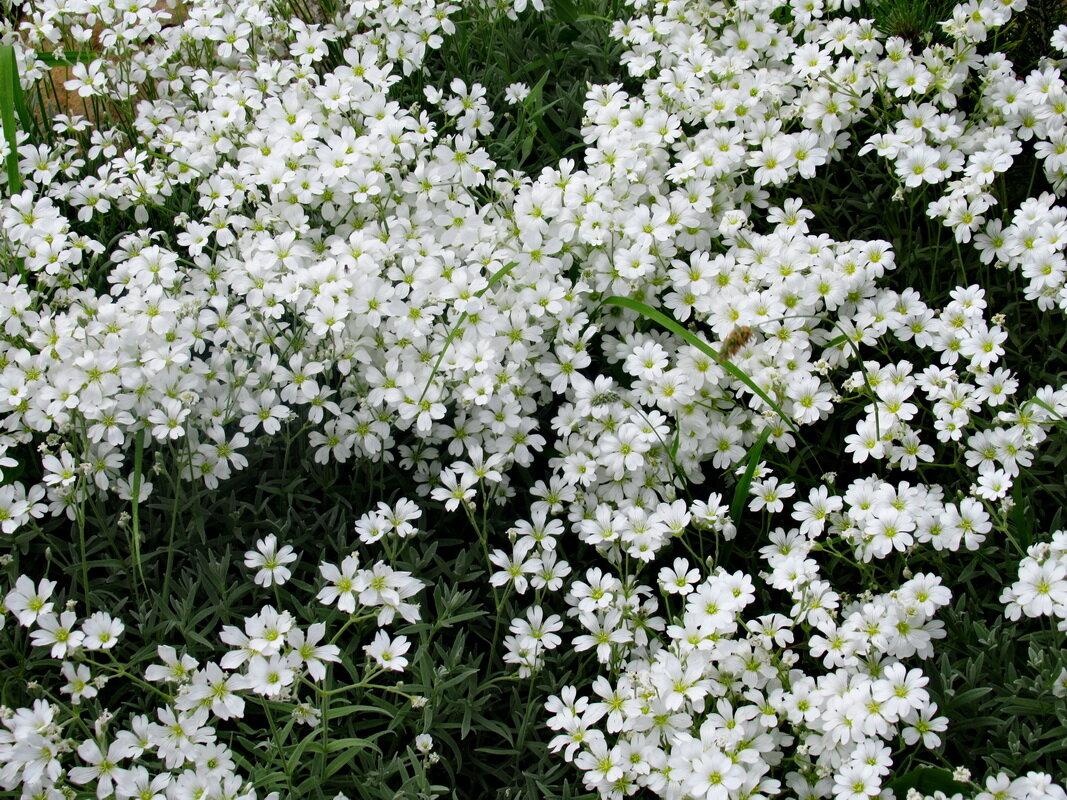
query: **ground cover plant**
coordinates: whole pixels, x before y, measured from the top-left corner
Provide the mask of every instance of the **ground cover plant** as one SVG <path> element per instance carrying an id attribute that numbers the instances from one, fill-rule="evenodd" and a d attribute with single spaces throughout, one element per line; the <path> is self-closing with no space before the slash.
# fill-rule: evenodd
<path id="1" fill-rule="evenodd" d="M 3 196 L 0 200 L 0 567 L 0 794 L 23 798 L 590 798 L 1067 800 L 1067 529 L 1063 464 L 1067 451 L 1067 82 L 1067 14 L 1059 2 L 834 0 L 280 1 L 107 2 L 46 0 L 6 6 L 0 47 Z"/>

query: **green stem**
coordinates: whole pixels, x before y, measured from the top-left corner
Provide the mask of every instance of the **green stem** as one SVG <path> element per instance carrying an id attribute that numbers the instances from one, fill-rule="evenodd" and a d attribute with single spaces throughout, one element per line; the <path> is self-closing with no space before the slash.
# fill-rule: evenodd
<path id="1" fill-rule="evenodd" d="M 533 696 L 535 685 L 534 677 L 531 675 L 529 680 L 522 726 L 520 730 L 516 749 L 519 753 L 521 758 L 521 752 L 525 744 L 532 713 L 534 708 Z"/>
<path id="2" fill-rule="evenodd" d="M 167 554 L 165 571 L 161 594 L 162 602 L 166 603 L 169 596 L 170 586 L 174 560 L 175 539 L 177 524 L 180 493 L 180 479 L 175 479 L 172 483 L 174 495 L 172 504 L 170 524 L 168 534 Z"/>
<path id="3" fill-rule="evenodd" d="M 132 480 L 132 498 L 131 521 L 132 551 L 137 574 L 147 594 L 147 585 L 143 569 L 140 546 L 140 519 L 139 512 L 142 472 L 144 444 L 144 429 L 142 428 L 136 434 L 134 460 L 134 474 Z"/>
<path id="4" fill-rule="evenodd" d="M 78 533 L 81 578 L 83 595 L 86 608 L 86 615 L 91 614 L 92 608 L 89 585 L 88 574 L 87 544 L 85 526 L 84 509 L 81 501 L 76 511 L 76 522 Z"/>
<path id="5" fill-rule="evenodd" d="M 289 768 L 288 761 L 284 756 L 283 745 L 273 714 L 269 705 L 264 699 L 259 698 L 269 725 L 271 732 L 282 766 L 291 797 L 297 796 L 292 780 L 292 776 Z"/>
<path id="6" fill-rule="evenodd" d="M 131 673 L 118 663 L 112 664 L 97 661 L 88 657 L 82 657 L 85 663 L 98 669 L 109 671 L 112 677 L 128 679 L 143 689 L 158 696 L 167 703 L 172 703 L 174 698 L 154 685 Z M 114 659 L 110 651 L 105 651 L 110 658 Z"/>
<path id="7" fill-rule="evenodd" d="M 364 614 L 360 614 L 352 613 L 346 620 L 331 639 L 329 644 L 335 644 L 339 640 L 341 636 L 351 625 L 375 617 L 376 613 Z"/>

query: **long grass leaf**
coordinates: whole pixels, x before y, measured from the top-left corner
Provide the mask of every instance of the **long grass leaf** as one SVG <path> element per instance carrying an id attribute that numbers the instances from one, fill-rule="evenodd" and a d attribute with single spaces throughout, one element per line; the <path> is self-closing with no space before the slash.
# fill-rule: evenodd
<path id="1" fill-rule="evenodd" d="M 740 480 L 735 488 L 730 507 L 730 515 L 735 527 L 738 527 L 741 514 L 744 508 L 746 498 L 753 479 L 754 474 L 770 432 L 770 429 L 764 429 L 749 451 L 746 468 Z"/>
<path id="2" fill-rule="evenodd" d="M 14 47 L 10 45 L 0 46 L 0 119 L 8 151 L 5 163 L 9 194 L 15 194 L 21 191 L 22 186 L 17 149 L 16 95 L 22 92 L 18 79 Z"/>
<path id="3" fill-rule="evenodd" d="M 140 497 L 141 489 L 145 431 L 143 428 L 136 433 L 134 460 L 134 473 L 132 479 L 132 501 L 131 520 L 132 556 L 138 576 L 147 593 L 147 588 L 140 551 Z"/>
<path id="4" fill-rule="evenodd" d="M 713 359 L 726 371 L 744 385 L 779 415 L 793 431 L 799 433 L 799 428 L 777 403 L 742 370 L 735 365 L 720 357 L 709 345 L 689 331 L 672 318 L 653 308 L 639 301 L 619 296 L 612 296 L 605 299 L 603 303 L 623 307 L 636 312 L 674 333 Z"/>
<path id="5" fill-rule="evenodd" d="M 16 65 L 13 71 L 13 77 L 12 90 L 13 94 L 15 111 L 20 128 L 24 131 L 29 131 L 36 128 L 34 121 L 29 112 L 24 93 L 19 79 Z"/>
<path id="6" fill-rule="evenodd" d="M 40 52 L 36 53 L 36 59 L 45 66 L 52 68 L 73 66 L 78 63 L 88 64 L 94 61 L 98 57 L 96 52 L 92 51 L 71 51 L 66 53 L 62 56 L 58 56 L 53 53 L 48 53 Z"/>

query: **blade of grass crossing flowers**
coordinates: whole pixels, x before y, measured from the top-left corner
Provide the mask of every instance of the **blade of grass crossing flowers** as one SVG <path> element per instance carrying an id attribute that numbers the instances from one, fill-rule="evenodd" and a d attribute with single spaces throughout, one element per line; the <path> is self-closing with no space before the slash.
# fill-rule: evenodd
<path id="1" fill-rule="evenodd" d="M 15 194 L 21 191 L 22 186 L 17 149 L 17 132 L 16 119 L 18 99 L 21 94 L 21 86 L 18 80 L 14 47 L 10 45 L 0 46 L 0 121 L 2 125 L 4 138 L 7 145 L 7 155 L 5 163 L 9 194 Z"/>
<path id="2" fill-rule="evenodd" d="M 1063 422 L 1064 420 L 1062 416 L 1053 408 L 1039 398 L 1034 397 L 1030 402 L 1045 410 L 1051 414 L 1055 422 Z"/>
<path id="3" fill-rule="evenodd" d="M 726 371 L 742 383 L 781 417 L 795 433 L 799 433 L 799 428 L 777 403 L 742 370 L 735 365 L 721 358 L 709 345 L 689 331 L 672 318 L 641 302 L 626 297 L 612 296 L 605 299 L 603 303 L 619 306 L 636 312 L 674 333 L 713 359 Z"/>
<path id="4" fill-rule="evenodd" d="M 97 57 L 96 51 L 72 51 L 66 53 L 61 57 L 51 53 L 38 52 L 36 55 L 37 60 L 42 64 L 51 68 L 56 67 L 73 66 L 78 63 L 88 64 L 94 61 Z"/>
<path id="5" fill-rule="evenodd" d="M 18 76 L 17 65 L 13 60 L 12 79 L 12 89 L 15 111 L 19 126 L 24 131 L 31 131 L 31 126 L 35 126 L 34 121 L 29 112 L 24 91 L 23 90 Z"/>
<path id="6" fill-rule="evenodd" d="M 447 336 L 444 344 L 436 359 L 430 376 L 420 395 L 418 403 L 422 402 L 453 340 L 457 336 L 468 316 L 467 312 L 463 312 Z M 518 262 L 510 262 L 499 269 L 489 278 L 486 286 L 474 294 L 477 298 L 482 296 L 512 270 Z"/>
<path id="7" fill-rule="evenodd" d="M 745 471 L 735 488 L 730 507 L 730 515 L 736 529 L 739 525 L 740 517 L 745 505 L 745 500 L 752 482 L 756 468 L 759 463 L 763 448 L 770 434 L 770 428 L 765 428 L 749 451 L 748 458 Z"/>

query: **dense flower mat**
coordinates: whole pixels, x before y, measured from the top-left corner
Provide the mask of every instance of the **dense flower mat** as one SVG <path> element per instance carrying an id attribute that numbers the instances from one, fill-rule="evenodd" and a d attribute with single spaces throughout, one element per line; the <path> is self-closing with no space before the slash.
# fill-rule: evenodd
<path id="1" fill-rule="evenodd" d="M 363 510 L 346 551 L 296 549 L 272 533 L 245 542 L 259 610 L 201 636 L 216 655 L 194 659 L 181 639 L 146 643 L 155 664 L 134 672 L 112 655 L 137 627 L 112 609 L 87 607 L 88 583 L 23 557 L 4 602 L 11 639 L 42 664 L 38 700 L 1 709 L 0 787 L 22 797 L 261 798 L 254 754 L 229 733 L 253 708 L 266 736 L 294 737 L 289 770 L 316 752 L 324 769 L 303 785 L 288 771 L 281 796 L 310 797 L 347 773 L 325 731 L 341 717 L 342 687 L 389 694 L 421 646 L 415 631 L 428 582 L 393 558 L 432 507 L 470 520 L 501 618 L 495 655 L 518 681 L 538 675 L 569 650 L 588 656 L 582 683 L 529 699 L 547 748 L 600 797 L 861 799 L 909 790 L 889 783 L 900 760 L 953 734 L 930 694 L 924 666 L 947 634 L 937 614 L 954 600 L 941 573 L 907 566 L 931 551 L 964 564 L 1012 524 L 1013 487 L 1067 415 L 1065 387 L 1033 385 L 1005 364 L 1006 320 L 983 286 L 941 264 L 928 269 L 952 290 L 936 302 L 915 287 L 891 287 L 899 255 L 887 240 L 833 239 L 801 191 L 848 156 L 886 164 L 891 197 L 939 224 L 964 264 L 996 267 L 1018 296 L 1060 325 L 1067 305 L 1067 85 L 1054 59 L 1023 75 L 989 42 L 1026 0 L 972 0 L 956 6 L 927 41 L 885 35 L 856 0 L 632 1 L 612 27 L 627 79 L 588 88 L 579 153 L 532 174 L 498 165 L 482 145 L 496 124 L 483 86 L 422 69 L 455 28 L 458 4 L 428 0 L 357 0 L 298 13 L 258 0 L 192 0 L 169 16 L 146 2 L 47 1 L 5 29 L 22 94 L 33 99 L 54 60 L 69 65 L 68 87 L 99 113 L 6 121 L 8 169 L 1 210 L 6 281 L 0 286 L 1 530 L 24 543 L 56 517 L 84 536 L 87 507 L 121 507 L 131 554 L 165 476 L 209 494 L 242 470 L 266 438 L 297 434 L 318 466 L 372 464 L 408 475 L 409 491 Z M 1053 638 L 1067 631 L 1067 534 L 1057 530 L 1020 549 L 999 596 L 1008 619 L 1051 617 Z M 984 800 L 1067 799 L 1050 774 L 972 776 L 961 762 L 941 791 Z M 768 463 L 815 442 L 836 471 L 799 478 Z M 842 564 L 859 575 L 882 562 L 896 579 L 864 592 L 841 582 Z M 1022 158 L 1037 159 L 1042 192 L 1001 189 Z M 431 770 L 438 755 L 428 732 L 414 741 L 413 762 Z M 405 106 L 390 91 L 422 75 L 427 89 Z M 149 706 L 132 714 L 112 681 L 127 681 Z M 509 528 L 489 529 L 485 513 L 519 508 Z M 719 546 L 748 554 L 749 569 L 725 568 Z M 516 82 L 506 96 L 517 108 L 535 95 Z M 830 420 L 844 420 L 839 441 L 821 441 Z M 1056 31 L 1049 52 L 1067 50 L 1067 28 Z M 522 1 L 493 13 L 537 14 Z M 1067 694 L 1065 667 L 1053 695 Z"/>

